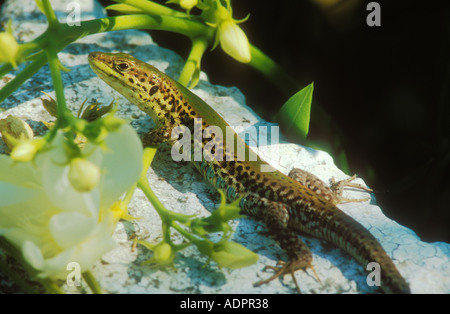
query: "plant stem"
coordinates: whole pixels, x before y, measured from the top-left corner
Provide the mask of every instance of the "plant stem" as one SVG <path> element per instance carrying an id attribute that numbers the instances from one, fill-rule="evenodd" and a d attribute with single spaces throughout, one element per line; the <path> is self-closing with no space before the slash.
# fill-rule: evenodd
<path id="1" fill-rule="evenodd" d="M 5 74 L 10 72 L 13 68 L 11 64 L 12 63 L 5 63 L 0 66 L 0 78 L 2 78 Z"/>
<path id="2" fill-rule="evenodd" d="M 64 293 L 58 285 L 53 281 L 50 281 L 52 280 L 45 278 L 47 279 L 40 280 L 41 283 L 49 293 L 56 294 L 64 294 Z"/>
<path id="3" fill-rule="evenodd" d="M 190 53 L 178 80 L 181 85 L 187 86 L 191 80 L 190 88 L 194 87 L 197 83 L 199 78 L 200 68 L 201 59 L 205 51 L 208 46 L 208 40 L 204 37 L 199 37 L 194 39 L 192 43 L 192 47 Z"/>
<path id="4" fill-rule="evenodd" d="M 250 44 L 250 50 L 252 58 L 249 65 L 258 71 L 277 87 L 288 97 L 292 96 L 296 92 L 301 88 L 301 84 L 297 82 L 290 76 L 276 63 L 269 57 L 256 47 Z"/>
<path id="5" fill-rule="evenodd" d="M 60 33 L 69 35 L 62 44 L 65 46 L 78 39 L 92 34 L 113 31 L 133 29 L 140 29 L 161 30 L 173 32 L 181 34 L 191 38 L 195 38 L 202 35 L 212 36 L 213 32 L 212 28 L 200 22 L 172 16 L 159 16 L 140 14 L 133 15 L 127 15 L 103 18 L 87 21 L 81 21 L 81 25 L 78 27 L 71 27 L 65 24 L 60 24 Z"/>
<path id="6" fill-rule="evenodd" d="M 140 177 L 138 181 L 138 186 L 143 192 L 149 200 L 163 221 L 169 216 L 169 212 L 159 200 L 154 193 L 150 187 L 148 181 L 146 174 L 148 169 L 155 154 L 157 149 L 155 148 L 145 148 L 143 155 L 143 170 Z"/>
<path id="7" fill-rule="evenodd" d="M 42 54 L 29 64 L 25 69 L 18 73 L 16 77 L 6 84 L 0 91 L 0 103 L 5 99 L 13 92 L 18 88 L 28 79 L 32 76 L 45 64 L 47 60 L 47 56 L 44 54 Z"/>
<path id="8" fill-rule="evenodd" d="M 159 200 L 154 193 L 150 187 L 147 178 L 140 178 L 138 182 L 138 186 L 143 192 L 149 200 L 157 212 L 161 217 L 164 221 L 164 217 L 168 217 L 169 216 L 169 212 Z"/>
<path id="9" fill-rule="evenodd" d="M 193 243 L 196 244 L 199 240 L 193 235 L 182 228 L 174 221 L 172 221 L 170 225 L 173 228 L 177 231 L 187 239 Z"/>
<path id="10" fill-rule="evenodd" d="M 67 123 L 67 119 L 70 119 L 70 116 L 74 117 L 73 116 L 66 106 L 64 91 L 64 86 L 62 81 L 56 49 L 51 44 L 48 48 L 47 53 L 48 62 L 50 69 L 54 88 L 56 96 L 58 115 L 57 123 L 61 126 L 65 126 Z"/>
<path id="11" fill-rule="evenodd" d="M 57 29 L 49 28 L 41 35 L 32 41 L 35 45 L 37 43 L 42 47 L 54 46 L 55 54 L 71 43 L 86 36 L 98 33 L 132 29 L 143 29 L 162 30 L 174 32 L 184 35 L 190 38 L 195 38 L 201 36 L 208 38 L 213 38 L 214 30 L 206 25 L 196 21 L 173 16 L 155 16 L 140 14 L 136 15 L 130 15 L 110 17 L 86 21 L 82 21 L 80 27 L 72 27 L 66 24 L 58 24 Z M 0 103 L 18 88 L 28 79 L 32 76 L 46 63 L 47 59 L 46 53 L 38 56 L 23 70 L 12 80 L 0 90 Z M 6 74 L 12 67 L 5 65 L 0 68 L 0 74 Z"/>
<path id="12" fill-rule="evenodd" d="M 139 179 L 137 186 L 141 189 L 155 209 L 163 222 L 163 227 L 165 223 L 168 226 L 173 219 L 182 223 L 186 223 L 190 219 L 196 215 L 191 215 L 191 216 L 183 214 L 170 211 L 166 209 L 156 196 L 152 190 L 149 184 L 147 177 L 147 171 L 155 154 L 156 154 L 157 148 L 153 147 L 148 147 L 144 149 L 143 158 L 143 170 Z"/>
<path id="13" fill-rule="evenodd" d="M 156 15 L 163 15 L 179 17 L 183 17 L 188 18 L 187 14 L 184 13 L 170 8 L 152 1 L 132 0 L 115 0 L 118 2 L 129 5 L 142 10 L 149 14 Z"/>
<path id="14" fill-rule="evenodd" d="M 48 28 L 51 29 L 57 29 L 59 24 L 58 20 L 52 7 L 49 0 L 42 0 L 42 8 L 47 19 L 49 25 Z"/>
<path id="15" fill-rule="evenodd" d="M 91 290 L 94 294 L 102 294 L 103 292 L 98 282 L 90 271 L 89 270 L 82 273 L 82 275 L 83 279 L 85 280 Z"/>

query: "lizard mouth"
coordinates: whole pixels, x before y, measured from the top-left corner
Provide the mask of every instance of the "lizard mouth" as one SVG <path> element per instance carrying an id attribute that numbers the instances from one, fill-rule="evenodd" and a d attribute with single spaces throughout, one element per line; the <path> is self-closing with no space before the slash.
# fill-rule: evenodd
<path id="1" fill-rule="evenodd" d="M 88 56 L 88 62 L 90 66 L 94 73 L 98 75 L 99 77 L 103 79 L 107 76 L 106 69 L 105 69 L 107 66 L 105 62 L 105 56 L 103 53 L 99 52 L 90 52 Z"/>

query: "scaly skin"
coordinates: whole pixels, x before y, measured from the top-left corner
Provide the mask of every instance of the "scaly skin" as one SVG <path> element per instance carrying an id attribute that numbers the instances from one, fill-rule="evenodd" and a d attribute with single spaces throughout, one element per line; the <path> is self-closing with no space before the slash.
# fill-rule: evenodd
<path id="1" fill-rule="evenodd" d="M 286 274 L 293 274 L 295 270 L 312 268 L 312 254 L 298 236 L 299 231 L 329 241 L 350 254 L 365 268 L 369 262 L 377 262 L 381 269 L 381 288 L 384 292 L 397 293 L 410 293 L 409 287 L 379 243 L 362 225 L 336 207 L 340 199 L 321 181 L 313 175 L 295 168 L 288 177 L 279 171 L 261 172 L 261 166 L 268 165 L 258 157 L 253 161 L 241 161 L 237 157 L 237 145 L 244 145 L 247 157 L 251 149 L 233 132 L 234 150 L 221 149 L 227 146 L 227 138 L 219 138 L 208 126 L 219 127 L 225 137 L 228 125 L 212 108 L 184 87 L 152 66 L 129 55 L 121 53 L 115 54 L 92 52 L 89 56 L 89 63 L 96 74 L 130 101 L 152 117 L 158 127 L 143 137 L 143 145 L 153 145 L 168 141 L 173 144 L 171 137 L 172 129 L 183 124 L 193 133 L 195 125 L 194 118 L 201 118 L 201 128 L 204 138 L 197 142 L 192 136 L 192 143 L 201 145 L 204 150 L 203 160 L 192 161 L 208 182 L 218 189 L 224 190 L 230 202 L 242 196 L 240 205 L 244 214 L 254 216 L 265 222 L 270 233 L 286 252 L 289 261 L 277 269 L 274 276 L 257 284 L 262 284 Z M 349 185 L 351 178 L 343 183 Z"/>

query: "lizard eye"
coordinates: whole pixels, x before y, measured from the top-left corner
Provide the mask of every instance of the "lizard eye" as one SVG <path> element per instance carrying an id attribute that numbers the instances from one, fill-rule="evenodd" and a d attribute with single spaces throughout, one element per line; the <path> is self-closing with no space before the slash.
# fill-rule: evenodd
<path id="1" fill-rule="evenodd" d="M 122 62 L 117 64 L 116 63 L 115 67 L 117 71 L 122 72 L 126 72 L 130 69 L 130 65 L 126 62 Z"/>

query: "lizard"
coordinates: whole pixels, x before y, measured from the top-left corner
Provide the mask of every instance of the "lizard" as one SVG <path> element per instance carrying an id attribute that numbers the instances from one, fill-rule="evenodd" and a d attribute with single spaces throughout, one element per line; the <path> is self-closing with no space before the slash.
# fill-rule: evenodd
<path id="1" fill-rule="evenodd" d="M 232 145 L 244 145 L 247 156 L 252 149 L 234 132 L 232 144 L 227 145 L 228 138 L 216 136 L 209 126 L 216 126 L 225 134 L 228 124 L 214 109 L 185 87 L 151 65 L 124 53 L 91 52 L 88 57 L 88 61 L 93 71 L 105 82 L 144 112 L 148 114 L 156 124 L 155 128 L 141 137 L 144 146 L 157 145 L 166 142 L 172 143 L 180 137 L 171 133 L 179 126 L 185 126 L 192 132 L 197 120 L 204 136 L 196 141 L 206 150 L 201 160 L 191 160 L 204 178 L 216 188 L 224 190 L 229 202 L 241 198 L 239 205 L 243 214 L 255 217 L 264 222 L 270 234 L 287 254 L 288 261 L 271 268 L 275 271 L 270 278 L 256 282 L 256 286 L 263 284 L 285 275 L 291 275 L 299 293 L 300 289 L 294 277 L 294 271 L 312 269 L 319 282 L 312 264 L 312 252 L 299 236 L 301 232 L 327 241 L 342 249 L 355 259 L 365 268 L 369 262 L 379 263 L 381 271 L 381 290 L 386 293 L 410 293 L 410 287 L 380 244 L 373 235 L 358 222 L 335 206 L 344 199 L 335 194 L 324 182 L 309 172 L 295 168 L 287 176 L 279 171 L 261 171 L 261 167 L 268 164 L 259 157 L 252 161 L 237 159 L 236 149 L 230 149 Z M 343 185 L 352 185 L 353 176 L 336 185 L 341 189 Z M 207 151 L 204 146 L 213 144 Z"/>

